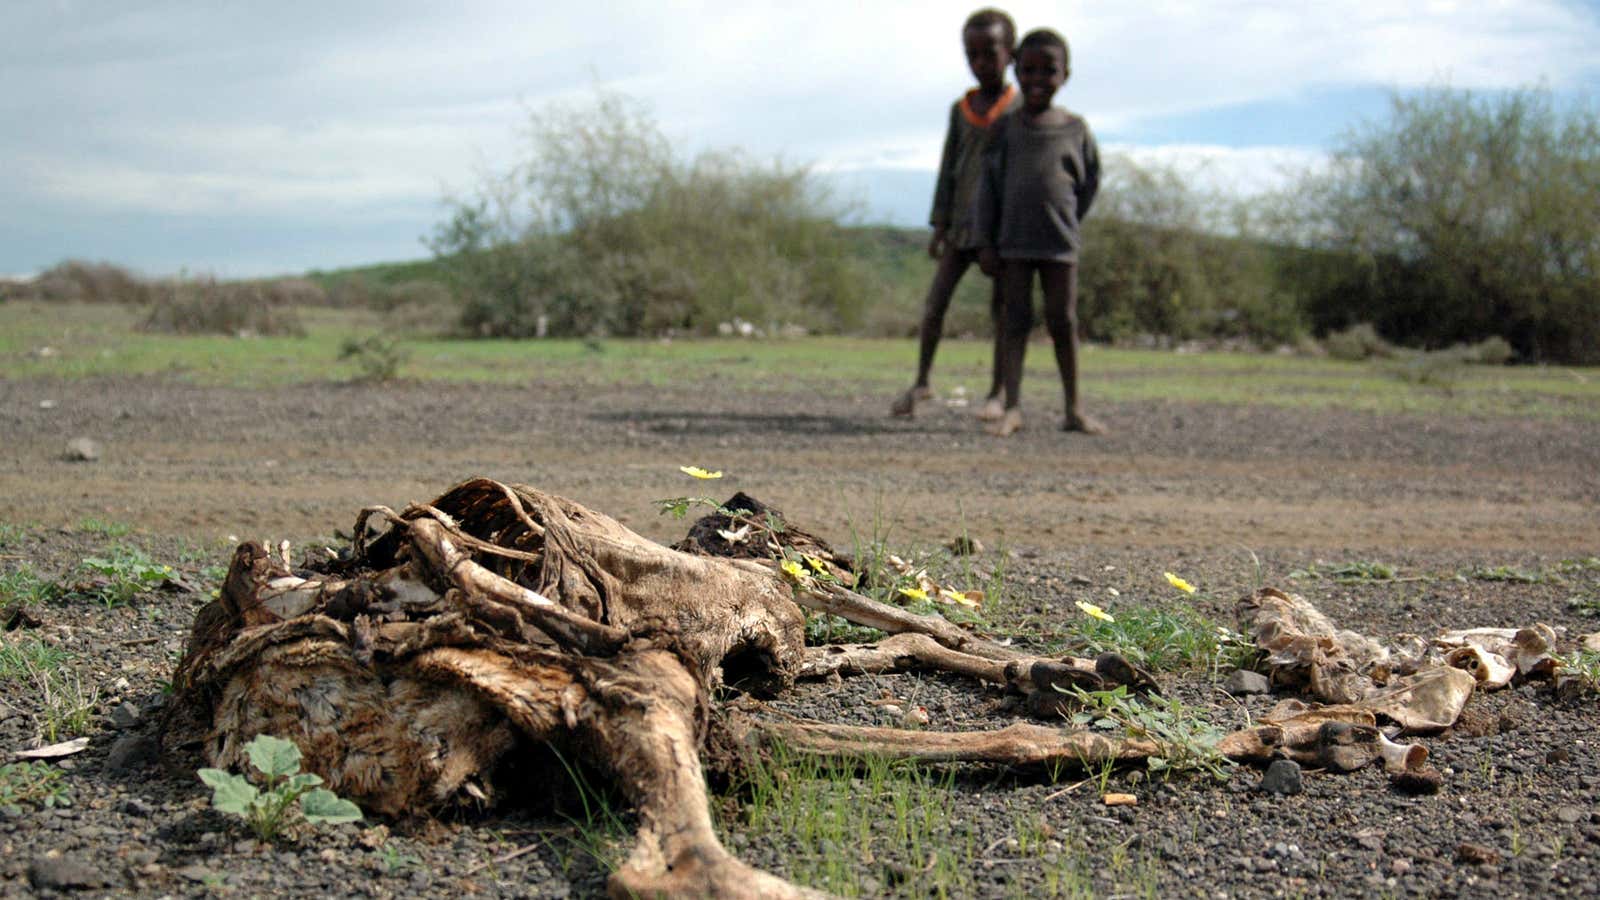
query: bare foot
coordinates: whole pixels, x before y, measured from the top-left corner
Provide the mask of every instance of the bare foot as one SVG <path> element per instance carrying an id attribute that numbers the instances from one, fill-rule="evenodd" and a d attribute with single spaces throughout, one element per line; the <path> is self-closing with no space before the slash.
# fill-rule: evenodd
<path id="1" fill-rule="evenodd" d="M 1001 420 L 1005 412 L 1003 401 L 998 397 L 990 397 L 985 402 L 975 413 L 976 418 L 981 421 L 990 422 Z"/>
<path id="2" fill-rule="evenodd" d="M 1107 433 L 1106 427 L 1099 421 L 1085 414 L 1077 413 L 1067 415 L 1061 430 L 1069 432 L 1078 432 L 1090 435 L 1103 435 Z"/>
<path id="3" fill-rule="evenodd" d="M 918 385 L 912 387 L 896 398 L 891 407 L 891 415 L 910 418 L 914 415 L 916 403 L 933 399 L 933 393 L 927 385 Z"/>
<path id="4" fill-rule="evenodd" d="M 1004 411 L 1001 418 L 987 426 L 985 430 L 991 435 L 998 437 L 1007 437 L 1023 429 L 1023 420 L 1019 409 L 1012 408 Z"/>

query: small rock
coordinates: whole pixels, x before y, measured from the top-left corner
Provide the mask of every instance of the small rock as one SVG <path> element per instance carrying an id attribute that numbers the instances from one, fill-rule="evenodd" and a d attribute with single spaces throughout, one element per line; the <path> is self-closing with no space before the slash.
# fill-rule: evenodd
<path id="1" fill-rule="evenodd" d="M 140 717 L 140 709 L 131 702 L 124 702 L 112 708 L 109 714 L 109 718 L 113 726 L 120 730 L 125 730 L 138 724 Z"/>
<path id="2" fill-rule="evenodd" d="M 66 856 L 54 857 L 37 857 L 28 868 L 29 883 L 36 889 L 68 890 L 101 888 L 109 884 L 107 875 L 101 868 L 79 858 Z"/>
<path id="3" fill-rule="evenodd" d="M 153 736 L 139 733 L 130 733 L 119 737 L 109 750 L 104 766 L 105 771 L 112 773 L 121 773 L 145 766 L 158 759 L 158 749 L 157 742 Z"/>
<path id="4" fill-rule="evenodd" d="M 1574 806 L 1564 805 L 1557 808 L 1555 812 L 1556 818 L 1561 822 L 1565 824 L 1576 824 L 1581 821 L 1586 817 L 1585 811 Z"/>
<path id="5" fill-rule="evenodd" d="M 1236 696 L 1265 694 L 1270 693 L 1271 687 L 1269 679 L 1260 673 L 1243 669 L 1238 669 L 1229 674 L 1224 683 L 1224 688 L 1227 692 Z"/>
<path id="6" fill-rule="evenodd" d="M 1564 748 L 1559 748 L 1548 751 L 1545 757 L 1545 762 L 1552 765 L 1569 763 L 1571 760 L 1571 752 Z"/>
<path id="7" fill-rule="evenodd" d="M 176 870 L 176 874 L 188 880 L 198 883 L 213 883 L 223 878 L 220 874 L 200 864 L 195 863 Z"/>
<path id="8" fill-rule="evenodd" d="M 954 556 L 978 555 L 984 552 L 984 547 L 981 542 L 963 534 L 946 544 L 946 549 Z"/>
<path id="9" fill-rule="evenodd" d="M 1391 776 L 1391 786 L 1399 793 L 1416 796 L 1436 794 L 1443 784 L 1443 775 L 1437 770 L 1429 765 L 1418 769 L 1402 771 Z"/>
<path id="10" fill-rule="evenodd" d="M 1402 877 L 1409 873 L 1412 867 L 1412 863 L 1410 859 L 1402 857 L 1393 860 L 1390 865 L 1390 870 L 1392 874 L 1398 877 Z"/>
<path id="11" fill-rule="evenodd" d="M 1257 788 L 1258 791 L 1286 796 L 1299 794 L 1304 790 L 1300 765 L 1291 760 L 1280 759 L 1272 761 Z"/>
<path id="12" fill-rule="evenodd" d="M 1463 842 L 1456 847 L 1455 860 L 1458 864 L 1480 865 L 1478 866 L 1497 865 L 1501 859 L 1501 855 L 1498 851 L 1481 845 L 1468 842 Z"/>
<path id="13" fill-rule="evenodd" d="M 68 442 L 64 456 L 67 461 L 90 462 L 98 460 L 101 455 L 101 447 L 99 443 L 87 437 L 77 437 Z"/>

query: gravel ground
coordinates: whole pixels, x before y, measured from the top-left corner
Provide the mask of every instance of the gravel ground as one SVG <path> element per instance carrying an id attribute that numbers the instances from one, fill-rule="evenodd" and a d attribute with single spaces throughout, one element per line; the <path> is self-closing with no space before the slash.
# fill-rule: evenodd
<path id="1" fill-rule="evenodd" d="M 0 381 L 0 493 L 8 507 L 0 573 L 26 566 L 48 581 L 72 582 L 81 559 L 129 543 L 178 570 L 171 590 L 147 591 L 121 607 L 80 599 L 41 604 L 5 641 L 39 640 L 71 653 L 68 667 L 97 697 L 86 751 L 58 762 L 71 806 L 0 810 L 0 894 L 390 896 L 434 892 L 491 896 L 598 896 L 606 873 L 572 819 L 582 804 L 570 788 L 524 807 L 448 822 L 393 821 L 308 831 L 263 847 L 210 808 L 193 759 L 156 758 L 152 736 L 173 662 L 235 536 L 327 539 L 364 505 L 426 499 L 471 473 L 524 481 L 617 515 L 655 539 L 675 539 L 683 524 L 655 517 L 648 501 L 684 490 L 675 466 L 693 462 L 729 470 L 727 484 L 767 500 L 843 546 L 882 518 L 894 546 L 931 548 L 964 527 L 990 547 L 970 564 L 983 575 L 1002 568 L 1008 597 L 987 614 L 997 630 L 1055 636 L 1081 622 L 1075 599 L 1123 610 L 1177 601 L 1160 573 L 1177 570 L 1202 589 L 1190 602 L 1199 613 L 1231 625 L 1234 603 L 1259 580 L 1303 594 L 1339 623 L 1374 636 L 1547 622 L 1572 638 L 1600 627 L 1581 605 L 1600 605 L 1600 570 L 1558 571 L 1561 562 L 1600 553 L 1600 426 L 1150 403 L 1106 407 L 1115 434 L 1100 442 L 1036 428 L 1001 446 L 977 434 L 961 411 L 937 409 L 910 422 L 883 419 L 886 398 L 759 397 L 703 386 L 594 392 L 579 385 L 537 385 L 514 391 L 411 385 L 255 391 L 207 389 L 160 381 L 92 384 Z M 1005 772 L 978 767 L 939 772 L 936 866 L 901 850 L 884 827 L 858 842 L 818 844 L 753 822 L 739 795 L 720 800 L 731 846 L 747 861 L 779 873 L 874 895 L 1040 896 L 1045 894 L 1591 896 L 1600 870 L 1600 703 L 1529 686 L 1474 698 L 1469 723 L 1424 741 L 1446 780 L 1437 795 L 1397 794 L 1376 768 L 1344 776 L 1307 771 L 1298 795 L 1259 792 L 1260 771 L 1240 769 L 1226 783 L 1115 772 L 1103 787 L 1137 795 L 1137 806 L 1108 809 L 1079 772 Z M 801 685 L 768 712 L 880 725 L 883 692 L 928 708 L 931 729 L 1001 726 L 1018 715 L 1000 694 L 946 676 L 900 675 Z M 1221 727 L 1238 727 L 1270 706 L 1272 697 L 1225 698 L 1208 672 L 1163 673 L 1162 689 Z M 41 699 L 28 683 L 0 679 L 0 751 L 34 745 Z M 1358 560 L 1391 564 L 1400 578 L 1345 583 L 1311 573 Z M 66 441 L 86 434 L 105 447 L 96 463 L 63 460 Z M 131 523 L 131 535 L 107 536 L 106 523 Z M 1514 570 L 1539 578 L 1491 581 Z"/>

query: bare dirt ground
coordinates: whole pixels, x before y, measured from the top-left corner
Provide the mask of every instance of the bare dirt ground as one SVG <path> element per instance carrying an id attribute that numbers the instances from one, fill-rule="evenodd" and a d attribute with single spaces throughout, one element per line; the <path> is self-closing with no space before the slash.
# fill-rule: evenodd
<path id="1" fill-rule="evenodd" d="M 937 546 L 965 531 L 987 546 L 977 565 L 1004 569 L 1013 602 L 1003 617 L 1049 627 L 1070 622 L 1075 598 L 1112 606 L 1171 602 L 1161 571 L 1179 570 L 1203 588 L 1194 605 L 1223 621 L 1258 578 L 1304 594 L 1340 623 L 1372 635 L 1545 622 L 1572 636 L 1598 628 L 1575 601 L 1600 599 L 1592 570 L 1559 576 L 1561 562 L 1600 554 L 1600 424 L 1159 403 L 1117 404 L 1096 410 L 1114 432 L 1096 439 L 1057 432 L 1058 415 L 1038 403 L 1026 431 L 1005 442 L 983 436 L 965 410 L 931 404 L 913 421 L 885 417 L 889 398 L 756 393 L 688 377 L 678 387 L 622 388 L 550 383 L 514 388 L 411 384 L 247 390 L 194 387 L 164 380 L 74 382 L 0 381 L 0 518 L 28 532 L 7 555 L 63 576 L 92 545 L 84 520 L 131 523 L 154 555 L 222 563 L 237 538 L 332 541 L 362 506 L 427 500 L 470 474 L 531 484 L 611 514 L 651 538 L 675 540 L 686 524 L 656 515 L 652 499 L 702 491 L 717 499 L 743 489 L 843 547 L 878 533 L 896 546 Z M 1244 771 L 1227 783 L 1117 781 L 1141 796 L 1139 807 L 1108 813 L 1087 789 L 1060 798 L 1047 779 L 996 774 L 956 781 L 951 833 L 968 835 L 955 895 L 1040 896 L 1044 877 L 1006 856 L 1019 821 L 1043 823 L 1063 852 L 1100 863 L 1083 877 L 1086 892 L 1230 895 L 1591 895 L 1600 872 L 1600 716 L 1593 696 L 1565 702 L 1531 686 L 1476 701 L 1493 727 L 1427 741 L 1447 779 L 1439 794 L 1417 798 L 1392 793 L 1380 772 L 1308 774 L 1305 794 L 1277 798 L 1252 791 L 1260 775 Z M 172 595 L 109 610 L 88 604 L 43 608 L 38 633 L 76 652 L 102 690 L 92 749 L 68 764 L 74 807 L 0 814 L 0 895 L 72 888 L 71 880 L 39 876 L 59 857 L 83 865 L 94 893 L 392 896 L 432 891 L 510 896 L 594 895 L 604 882 L 599 867 L 544 846 L 502 861 L 507 851 L 542 840 L 544 820 L 511 814 L 438 826 L 396 826 L 388 842 L 346 831 L 271 850 L 243 840 L 209 809 L 193 772 L 115 755 L 149 724 L 114 724 L 109 712 L 121 703 L 150 714 L 201 595 Z M 1002 700 L 950 679 L 899 676 L 836 688 L 813 684 L 780 706 L 797 714 L 873 722 L 869 699 L 885 689 L 918 696 L 939 729 L 1005 721 Z M 913 864 L 849 852 L 860 892 L 920 897 L 932 890 Z M 729 839 L 747 861 L 783 873 L 808 871 L 795 860 L 845 851 L 759 835 Z M 1169 685 L 1231 726 L 1266 709 L 1266 700 L 1220 701 L 1196 674 Z M 1397 566 L 1403 579 L 1349 583 L 1314 577 L 1318 562 L 1380 561 Z M 0 701 L 0 750 L 31 738 L 25 696 Z M 83 436 L 101 443 L 98 461 L 68 461 L 67 443 Z M 691 483 L 676 468 L 689 463 L 727 472 L 721 482 Z M 1489 861 L 1458 858 L 1463 843 L 1491 850 Z M 1509 570 L 1546 575 L 1529 581 L 1491 577 Z"/>

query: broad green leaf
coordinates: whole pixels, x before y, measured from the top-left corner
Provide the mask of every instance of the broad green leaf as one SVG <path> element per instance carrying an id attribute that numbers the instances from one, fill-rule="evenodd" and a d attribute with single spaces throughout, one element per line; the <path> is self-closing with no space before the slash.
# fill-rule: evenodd
<path id="1" fill-rule="evenodd" d="M 359 807 L 351 801 L 339 797 L 332 792 L 324 789 L 309 791 L 301 800 L 301 813 L 306 820 L 313 824 L 337 824 L 360 821 L 363 817 Z"/>
<path id="2" fill-rule="evenodd" d="M 222 812 L 243 816 L 247 815 L 259 792 L 256 787 L 250 784 L 244 777 L 213 768 L 201 768 L 197 773 L 200 779 L 213 789 L 212 806 Z"/>
<path id="3" fill-rule="evenodd" d="M 323 780 L 317 775 L 313 773 L 301 773 L 293 776 L 286 782 L 285 789 L 296 795 L 303 793 L 322 784 Z"/>
<path id="4" fill-rule="evenodd" d="M 251 741 L 244 748 L 249 756 L 252 765 L 270 778 L 280 778 L 297 773 L 300 767 L 301 753 L 298 747 L 292 741 L 268 735 L 259 735 Z"/>

